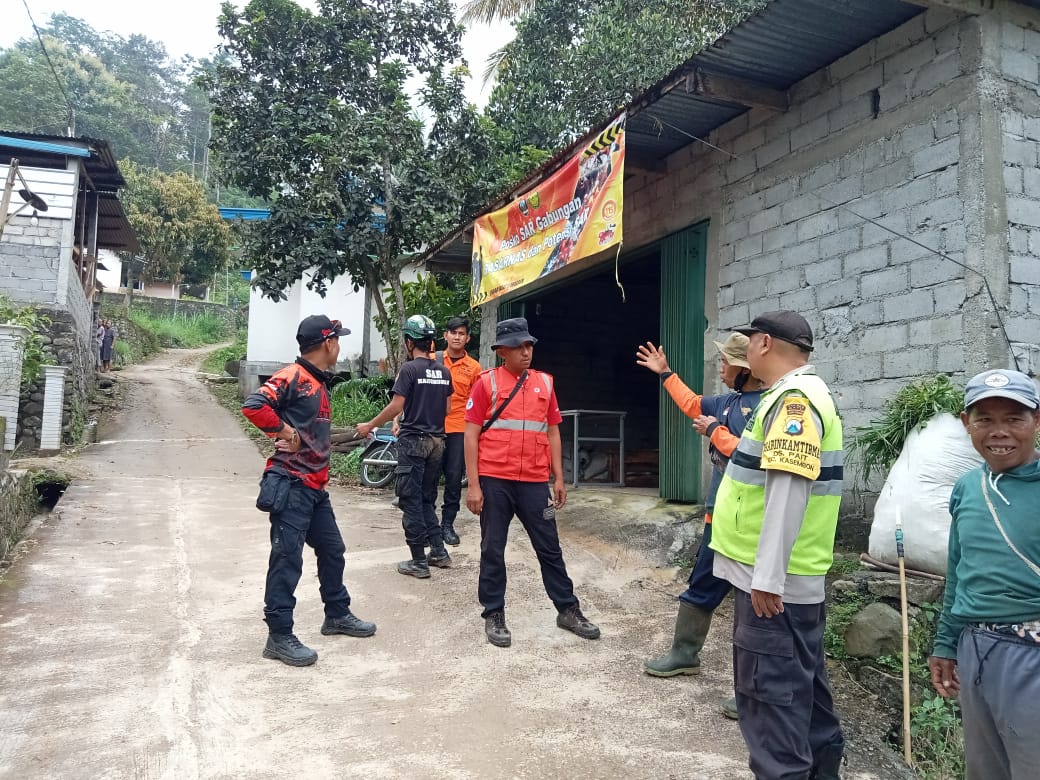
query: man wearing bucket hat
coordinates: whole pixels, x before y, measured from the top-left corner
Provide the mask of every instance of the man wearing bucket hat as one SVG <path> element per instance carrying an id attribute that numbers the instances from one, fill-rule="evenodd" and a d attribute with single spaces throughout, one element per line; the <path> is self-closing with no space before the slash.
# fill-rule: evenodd
<path id="1" fill-rule="evenodd" d="M 262 655 L 295 666 L 307 666 L 317 661 L 317 653 L 302 644 L 293 633 L 294 593 L 302 573 L 304 543 L 314 548 L 325 617 L 320 633 L 366 637 L 376 633 L 376 624 L 358 619 L 350 610 L 351 598 L 343 582 L 345 548 L 326 489 L 328 480 L 331 445 L 331 411 L 328 390 L 339 355 L 339 337 L 350 333 L 340 321 L 314 314 L 301 321 L 296 336 L 301 355 L 295 363 L 280 370 L 243 402 L 242 414 L 269 437 L 275 439 L 275 451 L 266 466 L 256 507 L 269 513 L 271 548 L 266 584 L 264 618 L 270 630 Z"/>
<path id="2" fill-rule="evenodd" d="M 1040 425 L 1040 398 L 1035 381 L 1021 372 L 1001 369 L 982 372 L 968 382 L 961 419 L 984 464 L 962 476 L 953 488 L 949 506 L 951 517 L 944 601 L 929 668 L 934 689 L 943 697 L 959 695 L 963 717 L 966 780 L 1022 780 L 1035 777 L 1040 766 L 1040 742 L 1036 738 L 1036 703 L 1040 696 L 1040 531 L 1035 512 L 1040 500 L 1040 454 L 1035 447 Z"/>
<path id="3" fill-rule="evenodd" d="M 713 468 L 709 489 L 705 501 L 705 525 L 696 563 L 690 575 L 688 588 L 679 596 L 679 605 L 671 649 L 666 655 L 644 661 L 643 668 L 647 674 L 659 677 L 697 674 L 700 670 L 699 654 L 708 633 L 714 611 L 731 590 L 729 582 L 713 575 L 714 555 L 710 547 L 715 496 L 729 457 L 735 449 L 748 419 L 760 400 L 763 383 L 752 375 L 747 362 L 748 336 L 733 332 L 723 342 L 713 341 L 720 357 L 719 374 L 722 383 L 733 391 L 724 395 L 702 396 L 695 393 L 670 369 L 664 349 L 649 343 L 638 346 L 637 363 L 661 376 L 663 387 L 683 413 L 694 420 L 693 428 L 709 440 L 708 448 Z M 736 719 L 735 701 L 729 700 L 723 704 L 723 713 Z"/>
<path id="4" fill-rule="evenodd" d="M 814 346 L 812 330 L 804 317 L 794 311 L 777 311 L 758 315 L 748 327 L 735 329 L 749 337 L 747 360 L 753 374 L 768 386 L 727 465 L 716 499 L 711 546 L 715 553 L 714 573 L 735 587 L 733 642 L 734 684 L 741 731 L 749 751 L 749 765 L 756 778 L 806 778 L 838 780 L 845 742 L 827 680 L 823 640 L 825 624 L 825 577 L 833 561 L 833 546 L 843 485 L 842 424 L 829 389 L 808 360 Z"/>
<path id="5" fill-rule="evenodd" d="M 583 615 L 565 566 L 556 527 L 556 512 L 566 501 L 559 425 L 562 421 L 551 375 L 530 368 L 535 342 L 524 317 L 499 321 L 492 347 L 505 365 L 483 372 L 471 391 L 466 410 L 465 456 L 468 479 L 467 507 L 480 517 L 481 551 L 478 591 L 488 641 L 501 648 L 511 645 L 511 635 L 504 618 L 506 580 L 505 551 L 510 521 L 515 514 L 526 530 L 539 561 L 544 588 L 558 611 L 557 626 L 586 639 L 598 639 L 601 631 Z M 552 492 L 548 488 L 550 473 L 554 480 Z"/>

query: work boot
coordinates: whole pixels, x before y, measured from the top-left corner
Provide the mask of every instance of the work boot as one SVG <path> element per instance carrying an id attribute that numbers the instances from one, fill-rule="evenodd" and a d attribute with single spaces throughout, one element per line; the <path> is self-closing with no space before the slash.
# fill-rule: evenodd
<path id="1" fill-rule="evenodd" d="M 727 718 L 733 720 L 739 720 L 739 716 L 735 697 L 732 697 L 720 703 L 720 712 Z"/>
<path id="2" fill-rule="evenodd" d="M 844 740 L 842 739 L 819 750 L 813 757 L 814 764 L 810 771 L 809 780 L 840 780 L 839 771 L 844 762 Z"/>
<path id="3" fill-rule="evenodd" d="M 264 658 L 279 660 L 290 666 L 307 666 L 315 663 L 318 657 L 316 652 L 302 644 L 294 634 L 278 634 L 270 633 L 262 654 Z"/>
<path id="4" fill-rule="evenodd" d="M 694 675 L 700 672 L 699 652 L 702 648 L 711 623 L 712 613 L 680 600 L 677 616 L 672 646 L 669 652 L 664 656 L 644 661 L 644 672 L 650 675 L 660 677 L 669 677 L 679 675 Z"/>
<path id="5" fill-rule="evenodd" d="M 448 552 L 442 547 L 439 549 L 431 549 L 430 553 L 426 556 L 426 560 L 429 566 L 433 566 L 439 568 L 451 568 L 452 561 Z"/>
<path id="6" fill-rule="evenodd" d="M 497 611 L 489 614 L 485 617 L 485 632 L 489 642 L 498 647 L 509 647 L 511 644 L 511 634 L 505 623 L 504 615 L 504 611 Z"/>
<path id="7" fill-rule="evenodd" d="M 453 528 L 453 522 L 444 522 L 441 527 L 442 529 L 442 534 L 444 543 L 449 545 L 456 546 L 460 544 L 460 538 Z"/>
<path id="8" fill-rule="evenodd" d="M 326 617 L 321 628 L 321 634 L 326 635 L 342 634 L 355 637 L 370 637 L 376 632 L 376 626 L 373 622 L 364 621 L 352 614 L 349 609 L 345 615 L 338 617 Z"/>
<path id="9" fill-rule="evenodd" d="M 557 626 L 586 639 L 598 639 L 600 635 L 600 629 L 585 617 L 577 604 L 572 604 L 557 615 Z"/>
<path id="10" fill-rule="evenodd" d="M 430 572 L 429 565 L 425 557 L 418 559 L 411 559 L 397 563 L 397 569 L 399 573 L 415 577 L 421 579 L 430 578 Z"/>

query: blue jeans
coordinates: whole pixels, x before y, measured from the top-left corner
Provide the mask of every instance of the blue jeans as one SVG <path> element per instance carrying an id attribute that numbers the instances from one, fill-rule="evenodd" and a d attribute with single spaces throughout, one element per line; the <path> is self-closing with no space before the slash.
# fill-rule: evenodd
<path id="1" fill-rule="evenodd" d="M 396 468 L 397 479 L 395 489 L 403 516 L 402 522 L 405 534 L 405 539 L 414 559 L 425 558 L 425 546 L 435 549 L 443 548 L 442 534 L 436 513 L 437 488 L 441 472 L 441 462 L 444 450 L 444 442 L 441 437 L 426 435 L 406 434 L 398 438 L 398 464 Z"/>
<path id="2" fill-rule="evenodd" d="M 285 508 L 281 513 L 270 513 L 270 528 L 271 550 L 266 581 L 264 619 L 273 634 L 290 634 L 293 630 L 293 612 L 296 602 L 294 594 L 302 573 L 304 543 L 315 549 L 320 592 L 326 616 L 331 618 L 344 616 L 349 613 L 350 596 L 343 582 L 345 546 L 336 522 L 328 493 L 305 486 L 297 480 L 291 487 Z"/>

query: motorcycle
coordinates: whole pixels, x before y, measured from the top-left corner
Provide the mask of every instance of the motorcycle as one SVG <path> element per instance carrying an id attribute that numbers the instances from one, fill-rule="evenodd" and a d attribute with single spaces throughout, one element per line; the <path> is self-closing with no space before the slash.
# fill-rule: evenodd
<path id="1" fill-rule="evenodd" d="M 362 454 L 360 473 L 360 480 L 363 485 L 376 488 L 385 486 L 392 482 L 396 475 L 396 468 L 398 459 L 397 444 L 397 438 L 389 427 L 375 429 L 370 436 L 370 442 L 366 447 Z M 468 484 L 467 475 L 463 473 L 461 485 L 464 487 Z"/>

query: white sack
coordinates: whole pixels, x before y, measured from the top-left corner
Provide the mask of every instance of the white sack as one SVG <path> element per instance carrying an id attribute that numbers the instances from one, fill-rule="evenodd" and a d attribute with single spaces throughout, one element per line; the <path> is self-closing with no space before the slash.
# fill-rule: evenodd
<path id="1" fill-rule="evenodd" d="M 948 510 L 949 498 L 955 483 L 962 475 L 983 462 L 959 419 L 944 413 L 931 419 L 924 428 L 911 432 L 886 481 L 877 501 L 869 539 L 869 555 L 881 561 L 896 565 L 897 559 L 895 539 L 896 507 L 899 507 L 903 528 L 905 564 L 908 568 L 941 575 L 946 575 L 947 547 L 951 517 Z"/>

